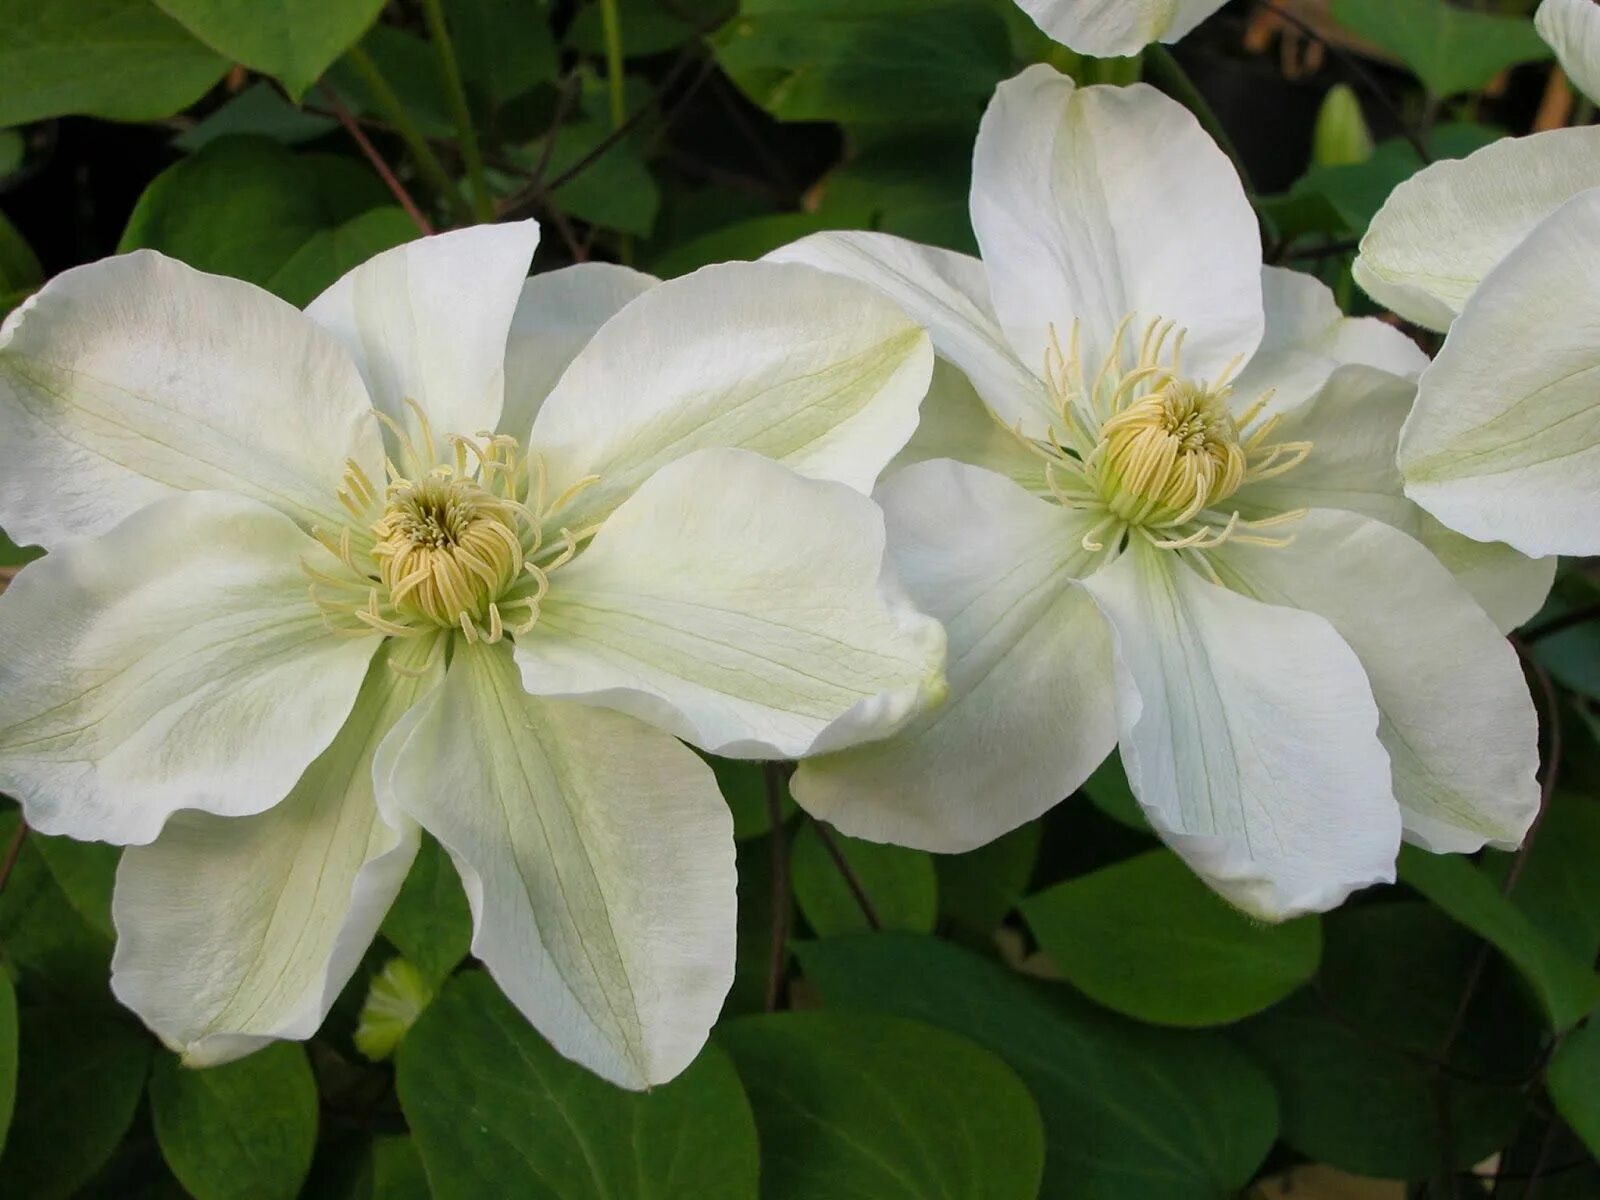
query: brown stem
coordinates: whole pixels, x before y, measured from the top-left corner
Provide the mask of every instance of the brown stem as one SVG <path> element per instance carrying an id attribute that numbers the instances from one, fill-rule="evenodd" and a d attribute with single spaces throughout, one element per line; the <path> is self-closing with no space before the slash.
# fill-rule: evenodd
<path id="1" fill-rule="evenodd" d="M 407 214 L 425 236 L 433 234 L 434 229 L 408 192 L 376 149 L 337 95 L 327 84 L 322 84 L 321 90 L 332 113 L 355 142 Z"/>
<path id="2" fill-rule="evenodd" d="M 787 847 L 784 840 L 782 802 L 784 787 L 783 767 L 781 763 L 770 762 L 763 765 L 763 770 L 771 852 L 771 943 L 767 984 L 764 1007 L 767 1012 L 776 1011 L 780 1000 L 784 970 L 787 960 L 787 947 L 789 904 L 788 862 Z"/>
<path id="3" fill-rule="evenodd" d="M 820 840 L 825 847 L 872 930 L 879 933 L 883 927 L 881 921 L 858 876 L 848 862 L 827 825 L 820 821 L 814 821 L 814 827 Z"/>

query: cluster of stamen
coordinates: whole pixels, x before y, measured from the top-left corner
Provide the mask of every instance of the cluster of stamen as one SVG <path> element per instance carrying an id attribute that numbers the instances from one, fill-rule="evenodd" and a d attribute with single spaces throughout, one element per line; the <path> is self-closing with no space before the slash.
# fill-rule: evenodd
<path id="1" fill-rule="evenodd" d="M 553 572 L 565 565 L 594 530 L 560 529 L 560 541 L 547 545 L 544 533 L 558 512 L 597 477 L 585 477 L 553 500 L 547 498 L 543 461 L 506 434 L 446 435 L 444 455 L 421 407 L 408 399 L 420 436 L 416 440 L 386 414 L 374 414 L 393 433 L 405 469 L 386 459 L 387 484 L 380 489 L 358 463 L 349 460 L 339 498 L 352 520 L 337 530 L 315 529 L 312 534 L 339 560 L 345 574 L 333 574 L 306 563 L 312 598 L 335 633 L 365 636 L 417 637 L 457 629 L 470 641 L 498 642 L 508 634 L 525 635 L 537 625 Z"/>
<path id="2" fill-rule="evenodd" d="M 1077 326 L 1064 352 L 1053 332 L 1044 371 L 1056 416 L 1043 441 L 1010 431 L 1046 463 L 1045 477 L 1050 492 L 1063 506 L 1102 514 L 1082 539 L 1084 550 L 1096 553 L 1132 534 L 1158 548 L 1191 552 L 1210 571 L 1202 553 L 1231 541 L 1274 546 L 1286 545 L 1293 538 L 1260 532 L 1299 520 L 1305 509 L 1249 518 L 1225 504 L 1244 484 L 1263 482 L 1293 469 L 1311 453 L 1310 442 L 1272 442 L 1280 416 L 1261 417 L 1273 394 L 1269 390 L 1235 417 L 1230 383 L 1240 364 L 1236 358 L 1215 381 L 1186 380 L 1182 372 L 1184 333 L 1171 322 L 1156 320 L 1146 325 L 1131 367 L 1124 363 L 1132 317 L 1120 322 L 1104 360 L 1091 378 L 1084 369 Z"/>

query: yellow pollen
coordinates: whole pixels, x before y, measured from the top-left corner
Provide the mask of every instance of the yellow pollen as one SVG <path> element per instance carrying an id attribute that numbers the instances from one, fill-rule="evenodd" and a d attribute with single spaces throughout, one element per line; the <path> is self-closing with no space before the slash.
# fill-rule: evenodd
<path id="1" fill-rule="evenodd" d="M 520 578 L 524 563 L 521 540 L 515 526 L 518 515 L 516 506 L 489 493 L 472 480 L 434 477 L 391 485 L 384 517 L 371 527 L 376 540 L 372 552 L 391 604 L 403 615 L 444 627 L 457 626 L 464 616 L 473 621 L 488 619 L 490 607 Z"/>
<path id="2" fill-rule="evenodd" d="M 1109 511 L 1132 523 L 1182 524 L 1200 512 L 1231 496 L 1244 480 L 1246 461 L 1234 421 L 1226 407 L 1226 393 L 1210 391 L 1173 379 L 1107 420 L 1100 428 L 1101 459 L 1097 485 Z"/>

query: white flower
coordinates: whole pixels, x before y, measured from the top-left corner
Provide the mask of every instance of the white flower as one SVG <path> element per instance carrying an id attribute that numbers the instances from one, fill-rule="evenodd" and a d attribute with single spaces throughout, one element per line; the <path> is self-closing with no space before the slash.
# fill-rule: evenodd
<path id="1" fill-rule="evenodd" d="M 427 829 L 451 852 L 472 903 L 475 953 L 556 1048 L 616 1082 L 637 1088 L 673 1077 L 700 1048 L 733 976 L 735 880 L 730 818 L 708 769 L 674 734 L 715 752 L 791 758 L 890 731 L 940 684 L 943 632 L 889 593 L 881 516 L 864 491 L 912 431 L 932 360 L 925 333 L 869 288 L 804 267 L 734 263 L 664 284 L 618 267 L 583 266 L 525 280 L 537 233 L 528 222 L 441 235 L 387 252 L 349 274 L 301 313 L 258 289 L 145 252 L 66 272 L 14 314 L 0 333 L 0 525 L 50 550 L 0 598 L 0 781 L 40 831 L 127 844 L 116 884 L 114 992 L 192 1063 L 222 1062 L 273 1038 L 309 1037 L 361 957 Z"/>
<path id="2" fill-rule="evenodd" d="M 1363 239 L 1355 277 L 1374 298 L 1416 323 L 1450 333 L 1435 361 L 1422 376 L 1416 404 L 1399 446 L 1407 495 L 1449 527 L 1482 541 L 1502 541 L 1534 555 L 1600 553 L 1600 407 L 1595 404 L 1595 379 L 1600 376 L 1600 342 L 1594 328 L 1595 268 L 1600 262 L 1600 127 L 1584 126 L 1497 141 L 1465 159 L 1434 164 L 1395 189 Z M 1577 86 L 1600 98 L 1600 7 L 1591 0 L 1544 0 L 1535 23 Z"/>
<path id="3" fill-rule="evenodd" d="M 1515 656 L 1466 583 L 1510 626 L 1539 606 L 1553 566 L 1452 537 L 1403 500 L 1392 451 L 1424 356 L 1402 335 L 1377 321 L 1344 319 L 1320 282 L 1262 265 L 1255 219 L 1233 168 L 1184 109 L 1147 87 L 1080 89 L 1047 67 L 1034 67 L 1001 86 L 978 133 L 971 209 L 983 261 L 864 232 L 815 235 L 776 254 L 873 281 L 930 327 L 942 365 L 906 460 L 920 458 L 881 485 L 895 571 L 916 601 L 948 626 L 951 699 L 888 742 L 802 763 L 793 787 L 799 802 L 852 835 L 953 852 L 976 846 L 1038 815 L 1076 789 L 1119 739 L 1130 782 L 1155 830 L 1233 903 L 1267 919 L 1332 906 L 1354 888 L 1391 877 L 1401 835 L 1440 852 L 1518 843 L 1538 806 L 1536 717 Z M 1424 541 L 1461 569 L 1454 578 Z"/>
<path id="4" fill-rule="evenodd" d="M 1079 53 L 1099 57 L 1132 56 L 1154 41 L 1173 44 L 1221 8 L 1228 0 L 1017 0 L 1018 4 L 1049 37 Z"/>

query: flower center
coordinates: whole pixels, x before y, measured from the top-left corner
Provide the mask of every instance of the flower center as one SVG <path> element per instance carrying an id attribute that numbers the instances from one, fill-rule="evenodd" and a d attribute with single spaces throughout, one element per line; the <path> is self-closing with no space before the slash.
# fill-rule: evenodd
<path id="1" fill-rule="evenodd" d="M 1304 509 L 1247 519 L 1225 503 L 1247 483 L 1260 482 L 1290 471 L 1310 454 L 1310 442 L 1271 442 L 1280 416 L 1260 417 L 1273 393 L 1267 392 L 1236 417 L 1230 404 L 1236 360 L 1214 381 L 1188 379 L 1182 371 L 1183 333 L 1170 322 L 1152 321 L 1144 329 L 1132 367 L 1125 362 L 1131 316 L 1120 323 L 1103 362 L 1091 378 L 1083 368 L 1076 326 L 1067 352 L 1054 343 L 1046 356 L 1045 375 L 1057 417 L 1043 442 L 1011 430 L 1027 448 L 1045 460 L 1049 492 L 1063 506 L 1102 514 L 1082 539 L 1084 549 L 1095 553 L 1133 533 L 1159 548 L 1199 552 L 1235 539 L 1269 545 L 1285 545 L 1288 538 L 1260 536 L 1256 531 L 1298 520 Z"/>
<path id="2" fill-rule="evenodd" d="M 506 435 L 447 435 L 442 452 L 420 406 L 407 400 L 416 416 L 420 446 L 391 417 L 375 414 L 393 433 L 405 470 L 389 461 L 387 486 L 380 490 L 356 462 L 349 462 L 339 498 L 352 521 L 336 531 L 313 529 L 312 534 L 339 560 L 344 572 L 337 575 L 303 563 L 312 582 L 311 595 L 333 632 L 358 636 L 417 637 L 455 628 L 470 641 L 499 642 L 506 634 L 525 635 L 537 624 L 552 573 L 567 563 L 595 530 L 560 529 L 560 540 L 547 546 L 544 531 L 573 496 L 597 480 L 584 477 L 555 500 L 546 502 L 543 462 Z"/>

